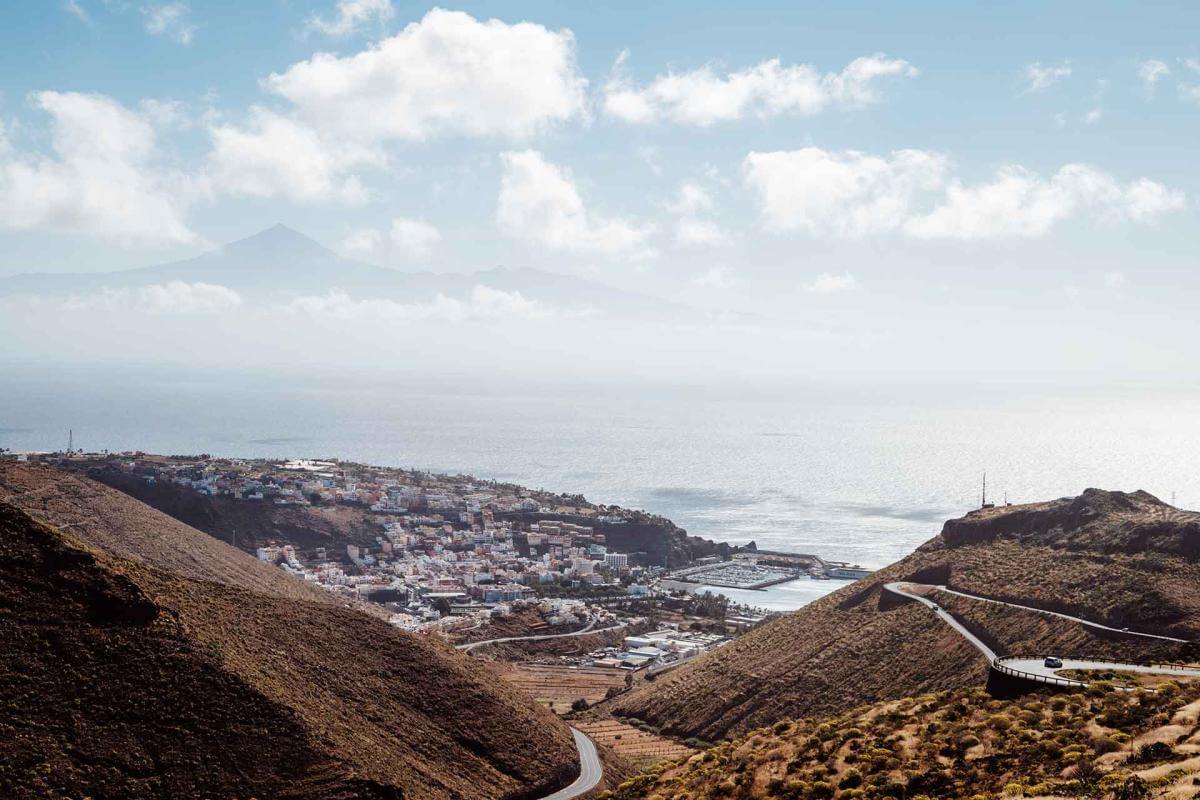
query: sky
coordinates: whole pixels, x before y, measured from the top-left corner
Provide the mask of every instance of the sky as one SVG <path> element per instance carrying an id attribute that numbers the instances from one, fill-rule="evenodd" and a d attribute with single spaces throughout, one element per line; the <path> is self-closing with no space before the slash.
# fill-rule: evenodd
<path id="1" fill-rule="evenodd" d="M 1196 268 L 1200 166 L 1194 154 L 1200 109 L 1200 8 L 1193 2 L 466 3 L 440 8 L 389 0 L 260 0 L 252 3 L 11 0 L 0 9 L 0 274 L 107 271 L 185 258 L 282 222 L 353 258 L 403 270 L 472 271 L 505 264 L 569 273 L 698 307 L 714 322 L 699 329 L 588 331 L 570 345 L 617 370 L 632 359 L 651 372 L 685 362 L 695 371 L 746 362 L 758 373 L 853 370 L 955 373 L 966 369 L 1057 376 L 1078 373 L 1129 379 L 1190 374 L 1200 283 Z M 552 356 L 544 328 L 522 334 L 521 343 Z M 599 335 L 611 346 L 602 356 L 592 343 Z"/>

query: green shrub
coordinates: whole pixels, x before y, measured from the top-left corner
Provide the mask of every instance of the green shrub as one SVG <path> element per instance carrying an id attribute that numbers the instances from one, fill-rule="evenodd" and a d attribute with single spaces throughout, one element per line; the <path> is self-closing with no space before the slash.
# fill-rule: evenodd
<path id="1" fill-rule="evenodd" d="M 844 775 L 842 779 L 838 784 L 840 789 L 853 789 L 862 785 L 863 781 L 863 775 L 856 769 L 850 769 Z"/>

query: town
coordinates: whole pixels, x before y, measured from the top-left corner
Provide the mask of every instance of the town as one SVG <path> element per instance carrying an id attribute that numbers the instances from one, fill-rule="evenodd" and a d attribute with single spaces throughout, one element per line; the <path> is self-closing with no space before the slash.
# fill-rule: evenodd
<path id="1" fill-rule="evenodd" d="M 732 636 L 763 621 L 765 614 L 725 603 L 716 607 L 717 624 L 704 631 L 687 631 L 688 617 L 646 619 L 645 608 L 676 607 L 697 582 L 758 588 L 808 573 L 817 577 L 840 576 L 846 565 L 832 565 L 815 556 L 751 552 L 702 556 L 672 568 L 648 556 L 644 540 L 628 540 L 622 552 L 609 539 L 644 517 L 643 512 L 590 503 L 576 495 L 563 495 L 470 477 L 364 465 L 335 459 L 249 459 L 126 453 L 20 454 L 14 458 L 55 461 L 122 488 L 148 502 L 165 496 L 205 501 L 237 509 L 243 523 L 231 531 L 231 542 L 300 579 L 355 603 L 367 602 L 385 610 L 390 624 L 411 632 L 442 635 L 457 643 L 485 641 L 492 631 L 549 637 L 588 631 L 625 631 L 608 646 L 581 656 L 576 663 L 629 670 L 666 667 L 724 644 Z"/>

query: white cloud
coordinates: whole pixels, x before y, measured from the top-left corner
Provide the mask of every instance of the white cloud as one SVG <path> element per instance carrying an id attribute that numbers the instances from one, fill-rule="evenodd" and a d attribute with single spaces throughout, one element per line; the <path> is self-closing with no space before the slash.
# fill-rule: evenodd
<path id="1" fill-rule="evenodd" d="M 636 152 L 638 157 L 651 171 L 655 175 L 661 175 L 663 170 L 661 163 L 661 155 L 658 147 L 651 145 L 644 145 L 637 148 Z"/>
<path id="2" fill-rule="evenodd" d="M 67 299 L 62 306 L 66 310 L 135 311 L 159 315 L 215 314 L 234 309 L 242 305 L 243 300 L 237 292 L 224 286 L 197 282 L 170 281 L 170 282 L 133 289 L 105 289 L 95 294 Z"/>
<path id="3" fill-rule="evenodd" d="M 675 200 L 667 204 L 667 209 L 673 213 L 682 214 L 695 214 L 712 210 L 714 202 L 707 190 L 694 182 L 687 182 L 680 186 Z"/>
<path id="4" fill-rule="evenodd" d="M 0 226 L 21 229 L 45 229 L 84 234 L 126 243 L 159 244 L 197 242 L 183 215 L 188 201 L 199 190 L 188 178 L 160 169 L 154 127 L 143 117 L 106 96 L 75 93 L 41 92 L 32 96 L 33 103 L 52 117 L 52 155 L 21 153 L 0 146 Z"/>
<path id="5" fill-rule="evenodd" d="M 391 243 L 406 256 L 414 259 L 423 260 L 430 256 L 435 245 L 441 240 L 439 229 L 422 220 L 399 217 L 393 220 L 390 232 Z"/>
<path id="6" fill-rule="evenodd" d="M 1109 271 L 1103 277 L 1103 282 L 1106 288 L 1116 291 L 1124 287 L 1127 283 L 1127 279 L 1123 272 L 1115 271 Z"/>
<path id="7" fill-rule="evenodd" d="M 382 163 L 383 156 L 370 149 L 350 143 L 328 141 L 313 129 L 292 119 L 260 107 L 252 107 L 247 127 L 241 128 L 228 124 L 216 124 L 209 129 L 214 146 L 209 157 L 209 171 L 217 188 L 230 193 L 261 197 L 281 197 L 299 201 L 337 201 L 355 203 L 365 201 L 367 193 L 358 177 L 348 173 L 358 165 Z"/>
<path id="8" fill-rule="evenodd" d="M 442 321 L 456 323 L 477 321 L 516 319 L 539 319 L 555 316 L 558 312 L 524 296 L 518 291 L 508 292 L 477 284 L 465 301 L 439 294 L 433 300 L 421 303 L 407 303 L 381 298 L 357 299 L 340 290 L 333 290 L 325 295 L 297 298 L 281 308 L 283 312 L 351 321 L 378 321 L 405 322 Z"/>
<path id="9" fill-rule="evenodd" d="M 568 30 L 554 32 L 534 23 L 507 24 L 499 20 L 479 21 L 467 14 L 435 8 L 400 32 L 359 53 L 344 58 L 323 52 L 265 79 L 265 88 L 293 102 L 299 114 L 317 128 L 338 136 L 369 141 L 389 139 L 420 140 L 441 134 L 522 138 L 561 122 L 584 116 L 586 82 L 576 66 L 573 34 Z"/>
<path id="10" fill-rule="evenodd" d="M 190 20 L 190 7 L 184 2 L 170 2 L 143 6 L 141 11 L 145 19 L 145 30 L 152 35 L 163 36 L 183 45 L 190 45 L 197 27 Z"/>
<path id="11" fill-rule="evenodd" d="M 679 216 L 675 224 L 675 242 L 683 246 L 710 246 L 731 244 L 732 240 L 715 222 L 703 217 L 715 208 L 715 203 L 711 195 L 705 188 L 694 182 L 686 182 L 680 186 L 675 199 L 665 204 L 665 208 L 670 212 Z"/>
<path id="12" fill-rule="evenodd" d="M 1112 176 L 1087 165 L 1067 164 L 1048 178 L 1019 166 L 1004 166 L 990 181 L 970 186 L 952 174 L 950 160 L 942 154 L 907 149 L 880 156 L 851 151 L 832 152 L 810 147 L 795 151 L 748 154 L 743 165 L 744 179 L 756 196 L 765 227 L 775 231 L 802 231 L 819 236 L 857 237 L 891 232 L 915 238 L 980 239 L 998 237 L 1030 237 L 1044 234 L 1060 221 L 1086 212 L 1103 221 L 1119 220 L 1146 223 L 1185 205 L 1184 193 L 1144 178 L 1123 184 Z"/>
<path id="13" fill-rule="evenodd" d="M 690 282 L 694 286 L 705 288 L 722 290 L 731 288 L 736 285 L 737 281 L 732 272 L 727 266 L 714 266 L 694 277 Z"/>
<path id="14" fill-rule="evenodd" d="M 676 243 L 685 246 L 707 246 L 728 245 L 732 243 L 731 238 L 715 223 L 710 220 L 689 216 L 684 216 L 677 220 L 675 227 L 675 237 Z"/>
<path id="15" fill-rule="evenodd" d="M 368 228 L 364 228 L 350 232 L 342 242 L 340 250 L 343 254 L 352 257 L 366 257 L 376 254 L 382 243 L 383 237 L 379 230 Z"/>
<path id="16" fill-rule="evenodd" d="M 63 9 L 81 22 L 87 24 L 91 24 L 91 19 L 86 9 L 81 6 L 76 0 L 66 0 L 63 4 Z"/>
<path id="17" fill-rule="evenodd" d="M 330 36 L 345 36 L 355 33 L 369 25 L 373 21 L 380 25 L 385 24 L 393 18 L 395 11 L 390 0 L 339 0 L 336 7 L 336 17 L 328 20 L 316 15 L 310 18 L 307 27 Z"/>
<path id="18" fill-rule="evenodd" d="M 193 121 L 189 114 L 188 107 L 182 102 L 170 99 L 162 100 L 155 98 L 147 98 L 140 101 L 138 105 L 141 114 L 157 129 L 187 129 L 193 127 Z"/>
<path id="19" fill-rule="evenodd" d="M 1057 65 L 1044 65 L 1039 62 L 1031 63 L 1025 67 L 1025 76 L 1028 83 L 1025 93 L 1032 93 L 1042 91 L 1067 78 L 1073 73 L 1068 61 Z"/>
<path id="20" fill-rule="evenodd" d="M 913 205 L 917 198 L 944 185 L 949 167 L 948 159 L 940 154 L 916 150 L 900 150 L 886 156 L 875 156 L 854 151 L 832 152 L 810 146 L 796 151 L 752 152 L 744 159 L 743 172 L 746 183 L 756 195 L 767 228 L 775 231 L 802 230 L 813 234 L 852 237 L 888 232 L 900 228 L 913 213 Z"/>
<path id="21" fill-rule="evenodd" d="M 913 77 L 918 71 L 907 62 L 877 54 L 855 59 L 840 72 L 821 74 L 815 67 L 805 64 L 785 66 L 775 58 L 740 71 L 719 74 L 710 66 L 683 73 L 670 72 L 658 76 L 646 86 L 637 87 L 626 72 L 628 54 L 628 50 L 619 56 L 604 90 L 605 113 L 631 123 L 649 123 L 664 120 L 701 126 L 753 116 L 767 118 L 788 114 L 814 115 L 832 106 L 854 107 L 878 101 L 878 79 L 898 76 Z"/>
<path id="22" fill-rule="evenodd" d="M 1074 215 L 1088 210 L 1104 220 L 1123 220 L 1142 223 L 1149 222 L 1164 213 L 1182 208 L 1185 202 L 1183 193 L 1143 178 L 1123 185 L 1110 175 L 1085 165 L 1069 163 L 1047 179 L 1021 167 L 1008 167 L 1000 170 L 992 182 L 970 187 L 954 182 L 948 185 L 943 201 L 926 215 L 913 217 L 905 222 L 904 233 L 919 238 L 943 238 L 976 239 L 999 237 L 1029 237 L 1043 235 L 1056 224 Z"/>
<path id="23" fill-rule="evenodd" d="M 1099 122 L 1103 116 L 1103 112 L 1102 102 L 1107 90 L 1108 84 L 1107 80 L 1102 79 L 1096 81 L 1095 87 L 1093 93 L 1093 99 L 1096 105 L 1086 113 L 1083 118 L 1083 122 L 1088 125 L 1093 125 Z"/>
<path id="24" fill-rule="evenodd" d="M 407 260 L 425 260 L 431 255 L 434 248 L 441 238 L 440 231 L 434 226 L 422 220 L 397 217 L 392 222 L 386 238 L 382 232 L 373 228 L 363 228 L 351 231 L 343 241 L 340 250 L 350 257 L 363 257 L 380 255 L 388 251 Z"/>
<path id="25" fill-rule="evenodd" d="M 820 274 L 812 281 L 802 287 L 805 292 L 820 294 L 830 294 L 851 291 L 859 288 L 859 282 L 851 273 L 845 272 L 840 275 L 826 272 Z"/>
<path id="26" fill-rule="evenodd" d="M 1153 95 L 1157 83 L 1163 78 L 1169 76 L 1171 71 L 1168 65 L 1161 60 L 1149 59 L 1141 63 L 1138 68 L 1138 77 L 1142 80 L 1148 95 Z"/>
<path id="27" fill-rule="evenodd" d="M 528 150 L 501 154 L 504 168 L 497 208 L 497 221 L 502 230 L 516 238 L 538 243 L 552 249 L 573 252 L 594 252 L 613 257 L 645 258 L 653 254 L 647 242 L 653 228 L 620 218 L 598 215 L 587 210 L 569 174 L 558 166 L 546 161 L 538 151 Z"/>

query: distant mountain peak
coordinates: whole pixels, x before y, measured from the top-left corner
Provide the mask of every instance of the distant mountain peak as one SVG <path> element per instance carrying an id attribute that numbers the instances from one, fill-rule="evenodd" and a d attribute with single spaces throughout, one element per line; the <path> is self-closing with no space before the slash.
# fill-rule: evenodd
<path id="1" fill-rule="evenodd" d="M 312 238 L 282 223 L 281 222 L 248 237 L 231 242 L 220 249 L 227 252 L 248 251 L 259 252 L 268 251 L 276 254 L 285 253 L 332 254 L 328 249 Z"/>

